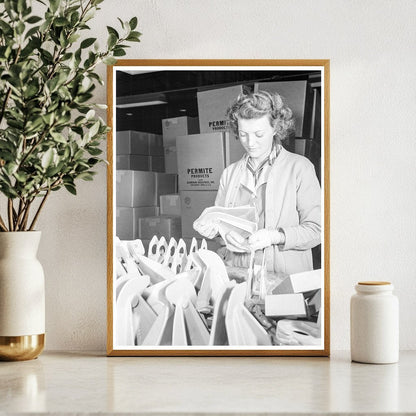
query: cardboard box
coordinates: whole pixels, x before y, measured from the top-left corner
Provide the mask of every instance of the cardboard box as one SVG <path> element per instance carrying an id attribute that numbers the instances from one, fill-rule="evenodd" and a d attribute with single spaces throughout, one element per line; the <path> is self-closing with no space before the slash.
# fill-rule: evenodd
<path id="1" fill-rule="evenodd" d="M 165 172 L 165 164 L 164 157 L 163 155 L 161 156 L 149 156 L 150 160 L 150 170 L 156 172 Z"/>
<path id="2" fill-rule="evenodd" d="M 177 184 L 178 180 L 178 176 L 175 174 L 170 174 L 157 172 L 153 172 L 156 178 L 156 183 L 157 201 L 159 202 L 161 195 L 173 194 L 178 192 L 178 188 Z"/>
<path id="3" fill-rule="evenodd" d="M 293 274 L 289 276 L 280 283 L 273 291 L 273 293 L 278 294 L 304 293 L 322 288 L 321 287 L 321 269 L 315 270 Z"/>
<path id="4" fill-rule="evenodd" d="M 139 207 L 135 208 L 125 207 L 116 207 L 116 236 L 123 240 L 133 240 L 139 238 L 139 224 L 138 222 L 140 217 L 158 216 L 159 212 L 159 208 L 155 206 L 149 207 Z"/>
<path id="5" fill-rule="evenodd" d="M 119 155 L 138 154 L 145 155 L 149 155 L 149 142 L 148 133 L 141 132 L 130 130 L 124 131 L 117 131 L 116 136 L 116 154 Z"/>
<path id="6" fill-rule="evenodd" d="M 225 155 L 225 167 L 226 167 L 235 162 L 241 159 L 245 153 L 245 150 L 236 136 L 232 133 L 224 133 Z"/>
<path id="7" fill-rule="evenodd" d="M 179 190 L 217 190 L 219 187 L 220 178 L 225 167 L 241 158 L 244 153 L 244 149 L 234 136 L 227 133 L 208 133 L 195 135 L 181 136 L 177 138 L 177 152 L 179 183 Z"/>
<path id="8" fill-rule="evenodd" d="M 169 146 L 164 148 L 165 170 L 166 173 L 171 173 L 178 174 L 177 152 L 177 150 L 176 145 L 174 146 Z"/>
<path id="9" fill-rule="evenodd" d="M 130 155 L 116 155 L 116 169 L 119 170 L 129 170 L 130 168 Z"/>
<path id="10" fill-rule="evenodd" d="M 311 298 L 309 298 L 307 304 L 308 302 L 309 311 L 311 315 L 317 314 L 320 311 L 321 307 L 321 299 L 322 301 L 321 289 L 318 289 Z"/>
<path id="11" fill-rule="evenodd" d="M 152 217 L 139 218 L 139 238 L 144 239 L 151 239 L 155 235 L 159 238 L 163 236 L 168 241 L 172 237 L 178 240 L 181 236 L 181 218 L 178 216 L 152 216 Z"/>
<path id="12" fill-rule="evenodd" d="M 127 155 L 131 154 L 142 155 L 163 156 L 163 140 L 161 135 L 145 132 L 130 130 L 116 132 L 116 155 Z"/>
<path id="13" fill-rule="evenodd" d="M 159 198 L 157 192 L 157 174 L 153 172 L 149 172 L 130 170 L 118 170 L 116 173 L 116 205 L 120 207 L 138 207 L 157 206 Z M 170 194 L 174 192 L 166 192 Z"/>
<path id="14" fill-rule="evenodd" d="M 243 85 L 237 85 L 229 87 L 198 92 L 197 94 L 199 121 L 200 133 L 219 132 L 229 131 L 229 123 L 226 116 L 226 112 L 229 107 L 243 91 Z"/>
<path id="15" fill-rule="evenodd" d="M 302 294 L 279 294 L 277 295 L 267 295 L 265 298 L 265 315 L 269 317 L 306 317 L 306 307 L 304 298 Z"/>
<path id="16" fill-rule="evenodd" d="M 180 198 L 179 194 L 170 194 L 166 195 L 161 195 L 160 198 L 160 211 L 161 215 L 168 215 L 181 216 L 181 205 Z"/>
<path id="17" fill-rule="evenodd" d="M 149 155 L 154 156 L 163 156 L 164 152 L 162 135 L 148 133 L 148 143 Z"/>
<path id="18" fill-rule="evenodd" d="M 201 214 L 204 209 L 214 205 L 217 192 L 215 191 L 180 191 L 181 208 L 182 216 L 182 238 L 193 238 L 191 237 L 203 238 L 200 234 L 193 229 L 193 223 Z"/>
<path id="19" fill-rule="evenodd" d="M 289 81 L 271 82 L 255 83 L 254 88 L 254 92 L 262 90 L 279 93 L 283 98 L 284 102 L 292 111 L 295 118 L 295 135 L 298 137 L 302 137 L 306 138 L 313 137 L 310 132 L 311 126 L 311 116 L 313 104 L 313 92 L 306 80 L 298 80 L 296 81 Z"/>
<path id="20" fill-rule="evenodd" d="M 163 142 L 163 146 L 167 147 L 170 146 L 176 146 L 176 137 L 181 136 L 195 134 L 199 133 L 199 123 L 198 118 L 192 118 L 187 116 L 178 117 L 165 119 L 162 120 Z"/>
<path id="21" fill-rule="evenodd" d="M 116 155 L 116 169 L 121 170 L 135 170 L 150 171 L 151 165 L 151 157 L 146 155 Z"/>

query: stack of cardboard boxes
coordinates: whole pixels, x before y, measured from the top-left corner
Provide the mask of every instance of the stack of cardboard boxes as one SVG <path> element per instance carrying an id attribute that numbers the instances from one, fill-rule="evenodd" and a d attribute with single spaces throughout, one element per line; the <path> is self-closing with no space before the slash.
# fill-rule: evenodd
<path id="1" fill-rule="evenodd" d="M 116 235 L 123 240 L 141 239 L 145 242 L 153 237 L 153 235 L 161 236 L 179 238 L 181 230 L 180 221 L 180 217 L 170 216 L 159 216 L 160 211 L 159 202 L 162 196 L 177 192 L 177 175 L 155 172 L 151 172 L 132 170 L 117 170 L 116 175 Z"/>
<path id="2" fill-rule="evenodd" d="M 149 171 L 160 172 L 165 172 L 162 136 L 156 134 L 130 130 L 125 131 L 118 131 L 116 135 L 116 169 Z"/>
<path id="3" fill-rule="evenodd" d="M 180 217 L 159 216 L 160 211 L 159 204 L 161 196 L 177 192 L 177 175 L 164 173 L 164 162 L 162 136 L 154 134 L 134 131 L 119 131 L 116 136 L 116 235 L 123 240 L 142 239 L 145 243 L 154 235 L 179 238 L 181 232 Z"/>
<path id="4" fill-rule="evenodd" d="M 199 123 L 198 118 L 195 118 L 184 116 L 165 119 L 162 120 L 163 142 L 165 161 L 165 169 L 166 173 L 178 173 L 177 158 L 176 137 L 184 135 L 195 134 L 199 133 Z"/>

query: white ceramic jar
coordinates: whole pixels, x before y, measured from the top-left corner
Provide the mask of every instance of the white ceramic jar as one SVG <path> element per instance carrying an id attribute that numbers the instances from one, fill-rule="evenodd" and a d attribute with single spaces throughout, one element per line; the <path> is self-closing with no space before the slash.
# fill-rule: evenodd
<path id="1" fill-rule="evenodd" d="M 364 363 L 385 364 L 398 362 L 399 356 L 399 307 L 397 297 L 393 295 L 393 285 L 388 282 L 359 282 L 355 287 L 357 293 L 351 297 L 350 312 L 351 356 L 351 360 Z"/>

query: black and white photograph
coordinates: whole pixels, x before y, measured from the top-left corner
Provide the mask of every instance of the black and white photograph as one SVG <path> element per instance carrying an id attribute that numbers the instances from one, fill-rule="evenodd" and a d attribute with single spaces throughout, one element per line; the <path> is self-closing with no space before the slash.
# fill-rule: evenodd
<path id="1" fill-rule="evenodd" d="M 109 231 L 108 322 L 108 355 L 325 355 L 329 353 L 329 91 L 329 60 L 309 61 L 137 61 L 121 61 L 108 69 L 109 171 Z"/>

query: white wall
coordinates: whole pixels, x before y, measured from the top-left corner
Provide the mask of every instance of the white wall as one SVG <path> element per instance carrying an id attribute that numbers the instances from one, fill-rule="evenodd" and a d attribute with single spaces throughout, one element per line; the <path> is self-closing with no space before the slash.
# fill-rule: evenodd
<path id="1" fill-rule="evenodd" d="M 367 0 L 363 1 L 307 0 L 286 1 L 266 0 L 215 1 L 163 0 L 119 1 L 105 0 L 96 20 L 91 25 L 94 35 L 106 41 L 105 25 L 116 25 L 116 16 L 126 19 L 137 14 L 143 39 L 129 50 L 127 58 L 260 58 L 265 59 L 322 58 L 331 59 L 331 349 L 349 349 L 349 301 L 355 282 L 365 279 L 389 280 L 394 283 L 401 307 L 401 349 L 416 348 L 416 175 L 416 84 L 415 80 L 416 52 L 415 0 Z M 47 349 L 105 349 L 106 329 L 106 169 L 102 168 L 94 183 L 85 182 L 80 184 L 77 198 L 63 192 L 52 195 L 39 224 L 43 235 L 39 256 L 46 273 L 47 297 Z M 105 102 L 107 91 L 103 88 L 97 91 L 97 102 Z"/>

